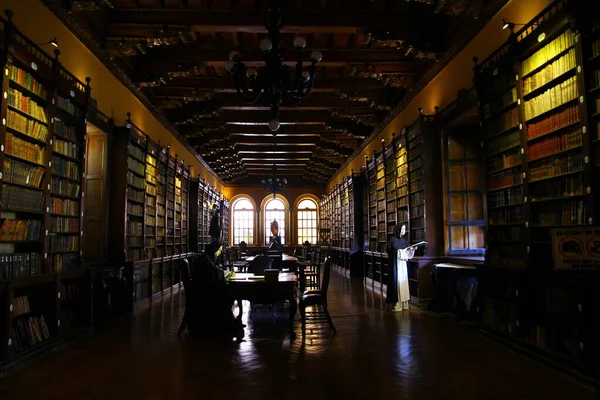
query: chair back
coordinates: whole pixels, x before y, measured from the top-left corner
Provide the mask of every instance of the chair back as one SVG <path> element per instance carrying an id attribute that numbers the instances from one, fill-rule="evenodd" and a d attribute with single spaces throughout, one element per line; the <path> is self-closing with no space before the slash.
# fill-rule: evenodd
<path id="1" fill-rule="evenodd" d="M 179 264 L 181 273 L 181 277 L 184 288 L 184 293 L 186 301 L 186 304 L 191 304 L 192 290 L 193 292 L 192 285 L 192 275 L 189 260 L 185 258 L 181 260 Z"/>
<path id="2" fill-rule="evenodd" d="M 322 280 L 321 291 L 325 299 L 327 299 L 327 293 L 331 275 L 332 259 L 329 257 L 327 257 L 324 264 L 323 271 L 323 278 Z"/>
<path id="3" fill-rule="evenodd" d="M 240 252 L 245 253 L 247 249 L 247 245 L 245 241 L 241 241 L 239 244 L 239 246 Z"/>
<path id="4" fill-rule="evenodd" d="M 271 269 L 272 260 L 269 256 L 263 255 L 257 255 L 249 265 L 249 272 L 255 275 L 264 275 L 264 269 Z"/>

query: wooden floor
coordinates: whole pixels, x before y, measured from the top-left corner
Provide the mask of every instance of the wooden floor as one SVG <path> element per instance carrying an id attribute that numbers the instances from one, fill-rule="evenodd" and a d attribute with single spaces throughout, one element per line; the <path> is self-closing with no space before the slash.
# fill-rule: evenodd
<path id="1" fill-rule="evenodd" d="M 313 332 L 303 344 L 301 338 L 290 345 L 283 310 L 275 321 L 268 310 L 260 310 L 248 324 L 245 341 L 238 343 L 217 343 L 194 339 L 186 334 L 180 341 L 176 334 L 182 312 L 180 295 L 175 295 L 130 318 L 126 317 L 102 333 L 82 340 L 59 352 L 51 354 L 0 380 L 0 399 L 237 399 L 252 400 L 275 399 L 398 399 L 491 400 L 498 399 L 591 400 L 596 398 L 595 393 L 551 369 L 515 353 L 479 335 L 471 328 L 457 325 L 453 320 L 419 312 L 389 313 L 380 311 L 380 296 L 364 289 L 361 281 L 353 281 L 334 273 L 330 295 L 330 307 L 338 332 L 331 338 L 327 330 Z"/>

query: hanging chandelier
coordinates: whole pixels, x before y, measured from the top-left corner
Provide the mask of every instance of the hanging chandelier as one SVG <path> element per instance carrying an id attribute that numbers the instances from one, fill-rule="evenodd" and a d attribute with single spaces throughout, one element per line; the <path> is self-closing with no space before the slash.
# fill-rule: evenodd
<path id="1" fill-rule="evenodd" d="M 277 176 L 276 155 L 276 135 L 277 134 L 273 133 L 274 142 L 273 153 L 273 161 L 272 176 L 264 181 L 264 178 L 261 182 L 267 194 L 272 193 L 275 199 L 277 194 L 281 194 L 283 189 L 287 186 L 287 178 L 280 178 Z"/>
<path id="2" fill-rule="evenodd" d="M 269 36 L 261 40 L 259 46 L 264 58 L 265 65 L 258 70 L 252 67 L 248 68 L 242 61 L 242 55 L 234 49 L 229 55 L 229 61 L 226 66 L 226 70 L 233 79 L 238 93 L 242 99 L 253 104 L 260 104 L 270 107 L 272 118 L 268 124 L 271 131 L 275 132 L 280 128 L 279 112 L 280 106 L 291 107 L 296 107 L 302 98 L 306 97 L 312 90 L 317 69 L 316 64 L 322 60 L 321 51 L 313 50 L 310 56 L 310 66 L 304 71 L 302 52 L 306 44 L 306 40 L 299 36 L 295 38 L 293 43 L 297 56 L 296 66 L 293 72 L 289 71 L 289 67 L 283 61 L 287 53 L 286 49 L 281 48 L 283 20 L 281 9 L 277 0 L 269 0 L 267 21 L 265 25 Z"/>

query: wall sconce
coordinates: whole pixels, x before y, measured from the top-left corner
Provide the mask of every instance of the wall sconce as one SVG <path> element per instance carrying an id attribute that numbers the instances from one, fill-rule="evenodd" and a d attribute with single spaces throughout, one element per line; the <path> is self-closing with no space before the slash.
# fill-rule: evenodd
<path id="1" fill-rule="evenodd" d="M 52 37 L 48 42 L 36 44 L 39 46 L 50 44 L 55 47 L 57 48 L 58 46 L 58 41 L 56 37 Z"/>
<path id="2" fill-rule="evenodd" d="M 513 34 L 515 26 L 524 26 L 527 24 L 520 24 L 514 23 L 503 18 L 502 23 L 503 21 L 503 25 L 502 29 L 504 30 L 509 29 Z M 536 26 L 540 24 L 536 22 L 532 24 L 532 26 Z"/>

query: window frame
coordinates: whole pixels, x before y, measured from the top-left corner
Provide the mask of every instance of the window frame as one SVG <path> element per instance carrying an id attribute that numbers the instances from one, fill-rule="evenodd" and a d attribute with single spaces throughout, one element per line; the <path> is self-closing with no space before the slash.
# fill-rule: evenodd
<path id="1" fill-rule="evenodd" d="M 264 232 L 263 232 L 266 246 L 269 242 L 270 232 L 270 225 L 273 220 L 267 221 L 267 217 L 268 213 L 272 212 L 283 213 L 283 221 L 276 219 L 279 225 L 279 234 L 281 238 L 281 244 L 285 246 L 287 237 L 286 220 L 286 213 L 288 209 L 284 200 L 278 197 L 268 199 L 264 204 L 263 211 Z M 267 210 L 270 203 L 276 201 L 280 202 L 283 206 L 283 210 L 279 209 L 271 210 Z"/>
<path id="2" fill-rule="evenodd" d="M 465 178 L 466 188 L 469 187 L 468 165 L 476 165 L 482 168 L 483 156 L 481 151 L 478 158 L 467 158 L 466 149 L 463 145 L 463 158 L 460 159 L 450 160 L 449 143 L 450 138 L 462 135 L 468 136 L 466 134 L 455 131 L 443 132 L 443 140 L 446 175 L 445 179 L 446 189 L 446 213 L 447 211 L 446 225 L 448 241 L 447 245 L 447 255 L 485 256 L 487 244 L 487 236 L 484 231 L 484 242 L 482 248 L 468 249 L 452 249 L 452 227 L 469 227 L 476 226 L 485 228 L 485 220 L 486 216 L 485 209 L 485 191 L 483 182 L 480 182 L 480 189 L 451 190 L 451 182 L 450 178 L 451 172 L 450 166 L 453 164 L 459 164 L 464 166 L 465 170 Z M 461 194 L 465 195 L 466 205 L 466 220 L 452 221 L 452 194 Z M 476 194 L 480 195 L 482 203 L 482 220 L 469 220 L 469 194 Z M 471 128 L 465 127 L 465 131 Z"/>
<path id="3" fill-rule="evenodd" d="M 255 221 L 256 207 L 252 201 L 249 197 L 239 197 L 233 201 L 231 208 L 231 223 L 232 221 L 231 230 L 232 230 L 231 234 L 232 246 L 239 245 L 240 242 L 236 243 L 236 219 L 235 215 L 236 211 L 241 211 L 246 212 L 250 211 L 251 218 L 249 220 L 251 224 L 251 228 L 239 228 L 244 230 L 251 229 L 252 235 L 247 236 L 251 238 L 251 242 L 246 242 L 247 245 L 254 245 L 255 239 Z M 236 205 L 240 202 L 245 200 L 253 207 L 250 210 L 246 209 L 242 209 L 236 210 Z"/>
<path id="4" fill-rule="evenodd" d="M 319 223 L 319 207 L 317 202 L 313 199 L 309 197 L 303 197 L 298 201 L 296 209 L 296 234 L 298 245 L 302 245 L 304 242 L 301 238 L 308 238 L 305 236 L 300 234 L 300 229 L 314 229 L 314 236 L 310 235 L 311 239 L 313 236 L 315 241 L 313 244 L 311 241 L 311 245 L 317 245 L 319 240 L 319 231 L 318 227 Z M 305 218 L 301 219 L 300 216 L 302 212 L 314 212 L 315 228 L 300 228 L 300 221 L 310 221 L 314 219 L 310 218 Z M 313 204 L 314 208 L 304 208 L 300 209 L 300 204 L 305 201 L 309 201 Z"/>

